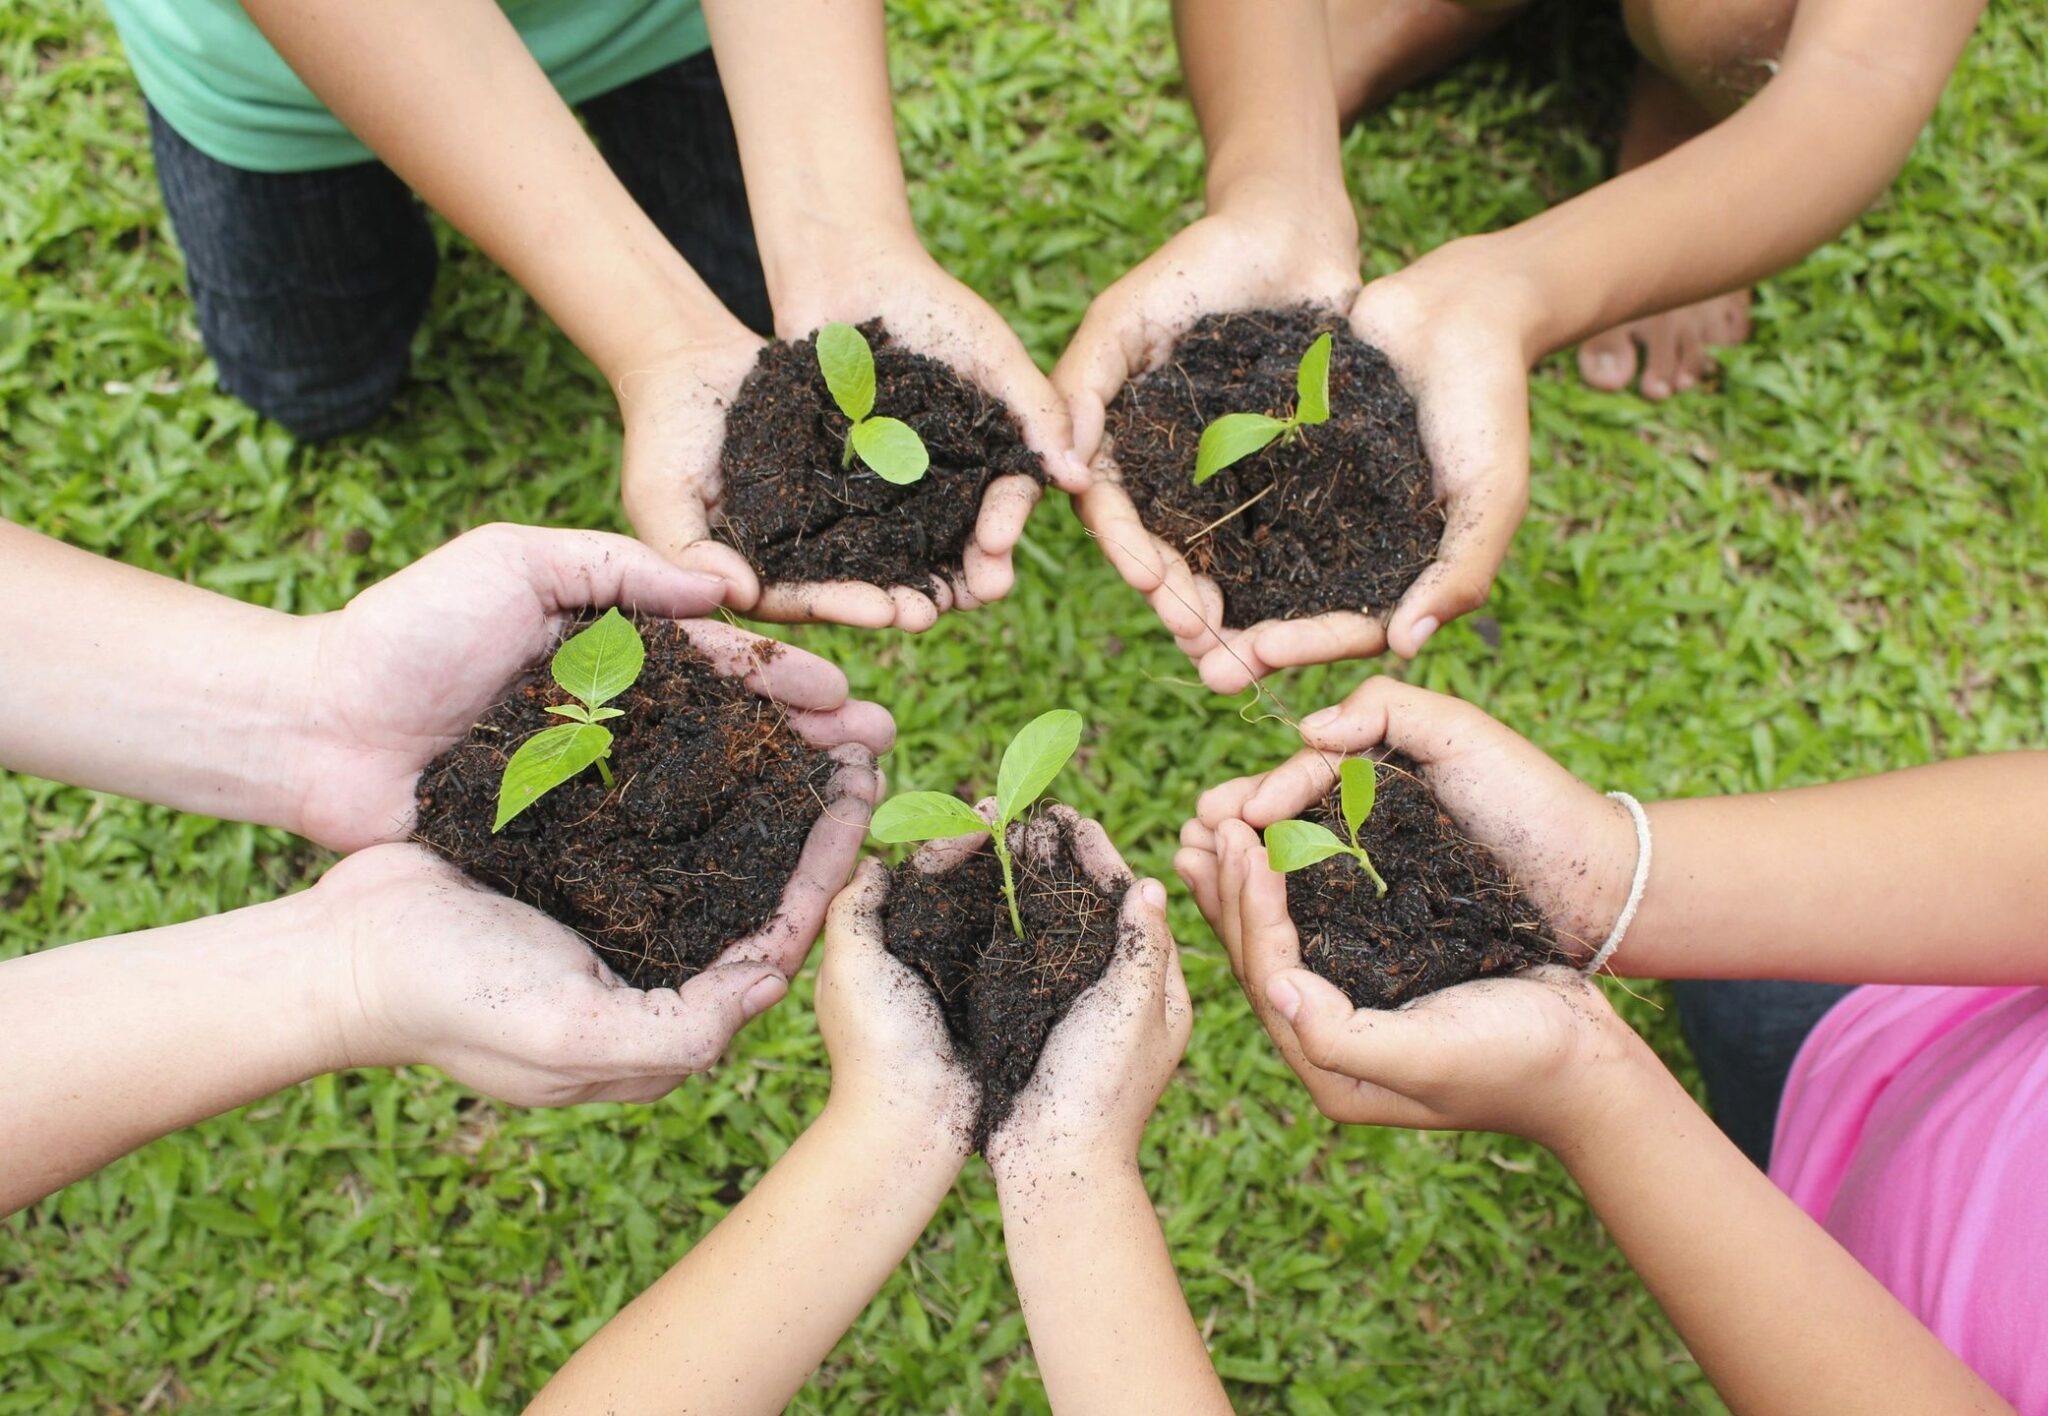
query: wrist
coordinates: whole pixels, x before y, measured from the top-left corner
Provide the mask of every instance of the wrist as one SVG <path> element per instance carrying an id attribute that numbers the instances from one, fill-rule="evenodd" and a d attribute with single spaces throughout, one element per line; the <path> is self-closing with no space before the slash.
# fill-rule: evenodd
<path id="1" fill-rule="evenodd" d="M 576 339 L 621 400 L 627 382 L 639 376 L 692 362 L 702 351 L 729 348 L 737 344 L 759 345 L 759 336 L 742 324 L 686 266 L 677 277 L 646 284 L 635 299 L 617 302 L 600 322 L 606 332 Z"/>
<path id="2" fill-rule="evenodd" d="M 1575 1176 L 1583 1166 L 1594 1165 L 1639 1137 L 1646 1125 L 1657 1123 L 1670 1112 L 1674 1092 L 1689 1107 L 1692 1100 L 1645 1041 L 1610 1009 L 1601 1008 L 1597 1044 L 1585 1049 L 1564 1095 L 1527 1137 L 1551 1151 Z"/>
<path id="3" fill-rule="evenodd" d="M 351 1057 L 342 1024 L 345 996 L 351 992 L 344 938 L 316 887 L 235 913 L 251 915 L 258 926 L 252 947 L 261 953 L 261 963 L 250 968 L 266 982 L 243 988 L 242 1011 L 246 1025 L 259 1036 L 244 1039 L 250 1053 L 268 1052 L 279 1060 L 281 1068 L 302 1080 L 358 1065 Z M 232 975 L 232 966 L 222 964 L 222 970 Z M 267 1048 L 261 1035 L 271 1035 Z"/>
<path id="4" fill-rule="evenodd" d="M 857 1143 L 893 1157 L 907 1179 L 929 1182 L 943 1193 L 963 1167 L 971 1151 L 973 1107 L 944 1098 L 917 1098 L 901 1094 L 886 1096 L 852 1092 L 835 1085 L 818 1124 L 829 1133 L 853 1138 Z"/>
<path id="5" fill-rule="evenodd" d="M 1043 1211 L 1071 1205 L 1087 1206 L 1093 1198 L 1117 1187 L 1135 1185 L 1142 1189 L 1142 1179 L 1135 1147 L 1003 1144 L 999 1135 L 992 1140 L 987 1159 L 1003 1211 Z"/>
<path id="6" fill-rule="evenodd" d="M 1550 352 L 1545 290 L 1497 234 L 1457 239 L 1439 247 L 1403 269 L 1372 282 L 1380 311 L 1420 332 L 1477 322 L 1504 335 L 1519 347 L 1525 368 Z"/>
<path id="7" fill-rule="evenodd" d="M 1284 230 L 1289 244 L 1298 250 L 1341 255 L 1348 266 L 1357 267 L 1360 237 L 1357 216 L 1339 169 L 1293 163 L 1245 165 L 1240 170 L 1213 164 L 1206 188 L 1206 214 L 1243 225 Z"/>

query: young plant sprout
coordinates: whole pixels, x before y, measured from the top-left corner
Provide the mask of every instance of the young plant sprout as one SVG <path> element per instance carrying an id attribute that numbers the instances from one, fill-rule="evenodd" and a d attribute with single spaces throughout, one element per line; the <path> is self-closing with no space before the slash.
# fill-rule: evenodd
<path id="1" fill-rule="evenodd" d="M 493 834 L 548 792 L 595 764 L 607 788 L 615 784 L 608 762 L 614 736 L 602 723 L 624 715 L 621 709 L 603 706 L 635 684 L 645 662 L 645 645 L 635 627 L 615 608 L 562 644 L 549 665 L 553 681 L 579 701 L 546 709 L 571 721 L 536 732 L 516 749 L 504 768 Z"/>
<path id="2" fill-rule="evenodd" d="M 1281 419 L 1258 413 L 1228 413 L 1214 420 L 1204 429 L 1199 442 L 1194 481 L 1199 486 L 1222 470 L 1280 440 L 1292 441 L 1304 426 L 1324 424 L 1330 416 L 1329 383 L 1333 336 L 1326 331 L 1311 344 L 1297 367 L 1297 403 L 1291 416 Z"/>
<path id="3" fill-rule="evenodd" d="M 834 401 L 852 424 L 843 448 L 842 468 L 850 467 L 856 454 L 875 473 L 893 484 L 909 485 L 923 478 L 929 466 L 929 452 L 915 430 L 895 417 L 872 416 L 876 394 L 876 374 L 872 350 L 865 337 L 852 325 L 831 322 L 818 331 L 815 342 L 818 362 Z"/>
<path id="4" fill-rule="evenodd" d="M 1021 818 L 1073 756 L 1084 724 L 1079 713 L 1059 708 L 1040 715 L 1019 732 L 1006 749 L 1000 764 L 996 797 L 997 817 L 993 827 L 969 806 L 951 795 L 929 791 L 907 793 L 890 798 L 875 812 L 870 829 L 874 838 L 887 844 L 918 842 L 989 833 L 1000 865 L 1013 929 L 1019 941 L 1025 939 L 1007 836 L 1008 827 Z"/>
<path id="5" fill-rule="evenodd" d="M 1375 765 L 1370 758 L 1356 757 L 1344 759 L 1339 770 L 1341 811 L 1350 836 L 1348 844 L 1319 823 L 1295 818 L 1276 822 L 1266 828 L 1263 838 L 1271 868 L 1283 873 L 1299 870 L 1339 854 L 1351 855 L 1375 883 L 1377 896 L 1385 896 L 1389 888 L 1359 842 L 1359 831 L 1372 812 L 1376 793 Z"/>

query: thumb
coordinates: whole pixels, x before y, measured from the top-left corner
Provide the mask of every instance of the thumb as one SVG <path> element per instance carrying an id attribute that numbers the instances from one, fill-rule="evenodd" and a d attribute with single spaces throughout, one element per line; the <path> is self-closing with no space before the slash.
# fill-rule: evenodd
<path id="1" fill-rule="evenodd" d="M 1389 1045 L 1381 1037 L 1375 1020 L 1354 1007 L 1343 992 L 1322 977 L 1304 969 L 1288 969 L 1274 975 L 1265 983 L 1268 1002 L 1290 1024 L 1305 1059 L 1322 1070 L 1337 1072 L 1360 1080 L 1379 1081 L 1385 1070 Z"/>
<path id="2" fill-rule="evenodd" d="M 1098 986 L 1106 997 L 1121 999 L 1160 996 L 1176 951 L 1166 919 L 1166 893 L 1161 882 L 1149 878 L 1138 881 L 1127 889 L 1119 912 L 1118 942 Z"/>
<path id="3" fill-rule="evenodd" d="M 677 1002 L 664 1008 L 661 993 L 624 996 L 640 1003 L 621 1039 L 621 1052 L 630 1054 L 631 1075 L 699 1074 L 716 1064 L 740 1027 L 778 1002 L 788 991 L 788 981 L 774 965 L 757 961 L 741 961 L 714 965 L 685 983 L 673 996 Z"/>
<path id="4" fill-rule="evenodd" d="M 665 478 L 652 479 L 628 475 L 623 481 L 623 506 L 636 537 L 670 562 L 687 570 L 717 577 L 727 586 L 725 602 L 738 611 L 752 610 L 760 598 L 760 579 L 749 561 L 735 549 L 711 537 L 707 506 L 692 485 Z"/>

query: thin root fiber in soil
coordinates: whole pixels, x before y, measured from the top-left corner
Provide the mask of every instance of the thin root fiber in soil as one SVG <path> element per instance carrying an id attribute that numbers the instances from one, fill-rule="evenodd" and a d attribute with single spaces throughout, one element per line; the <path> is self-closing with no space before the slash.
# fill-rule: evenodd
<path id="1" fill-rule="evenodd" d="M 945 365 L 896 343 L 878 319 L 860 326 L 874 353 L 877 413 L 905 421 L 919 434 L 932 459 L 923 479 L 908 485 L 891 484 L 858 460 L 842 465 L 849 421 L 836 405 L 817 362 L 815 338 L 767 344 L 727 414 L 718 536 L 745 556 L 766 582 L 852 581 L 928 591 L 934 580 L 958 577 L 986 489 L 997 477 L 1022 474 L 1043 482 L 1045 473 L 1007 406 Z"/>
<path id="2" fill-rule="evenodd" d="M 1362 342 L 1335 316 L 1304 306 L 1292 310 L 1205 316 L 1184 335 L 1164 364 L 1126 385 L 1108 409 L 1107 432 L 1124 487 L 1149 531 L 1182 551 L 1193 571 L 1211 577 L 1223 592 L 1225 628 L 1346 610 L 1385 616 L 1435 556 L 1444 526 L 1412 399 L 1382 352 Z M 1210 421 L 1230 412 L 1288 416 L 1295 406 L 1298 363 L 1318 335 L 1332 332 L 1331 417 L 1234 464 L 1197 487 L 1192 478 L 1201 434 Z"/>
<path id="3" fill-rule="evenodd" d="M 1123 890 L 1107 895 L 1091 882 L 1074 856 L 1068 827 L 1057 828 L 1049 851 L 1029 852 L 1025 825 L 1011 826 L 1019 901 L 1028 941 L 1019 941 L 1011 925 L 999 864 L 986 848 L 949 873 L 933 876 L 907 861 L 894 872 L 884 916 L 884 946 L 923 978 L 936 994 L 956 1055 L 980 1086 L 981 1104 L 972 1140 L 978 1151 L 1009 1116 L 1017 1096 L 1027 1085 L 1050 1034 L 1081 993 L 1102 977 L 1118 942 Z"/>
<path id="4" fill-rule="evenodd" d="M 617 786 L 608 789 L 593 768 L 546 794 L 494 836 L 491 831 L 502 772 L 511 753 L 533 733 L 563 721 L 545 709 L 572 700 L 551 681 L 545 657 L 512 686 L 507 697 L 421 774 L 416 836 L 479 881 L 543 911 L 581 934 L 620 977 L 636 988 L 677 987 L 713 963 L 728 944 L 756 933 L 773 918 L 840 764 L 799 737 L 776 704 L 750 691 L 741 679 L 720 677 L 673 621 L 638 619 L 647 659 L 637 683 L 611 705 L 625 711 L 607 724 L 615 738 L 610 764 Z"/>
<path id="5" fill-rule="evenodd" d="M 1303 964 L 1340 987 L 1357 1007 L 1390 1008 L 1453 984 L 1568 960 L 1540 912 L 1518 891 L 1489 851 L 1459 834 L 1410 759 L 1396 753 L 1379 766 L 1376 801 L 1359 841 L 1390 888 L 1381 898 L 1367 873 L 1349 856 L 1337 856 L 1286 876 L 1289 912 L 1298 932 Z M 1335 788 L 1302 816 L 1345 835 Z"/>

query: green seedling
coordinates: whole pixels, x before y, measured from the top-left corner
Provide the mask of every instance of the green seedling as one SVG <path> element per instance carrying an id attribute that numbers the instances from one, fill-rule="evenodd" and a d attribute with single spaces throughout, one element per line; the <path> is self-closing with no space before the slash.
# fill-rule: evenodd
<path id="1" fill-rule="evenodd" d="M 1330 416 L 1329 383 L 1333 336 L 1327 332 L 1317 337 L 1301 359 L 1297 371 L 1297 402 L 1293 413 L 1284 419 L 1257 413 L 1227 413 L 1208 424 L 1199 441 L 1194 483 L 1199 486 L 1222 470 L 1280 440 L 1292 442 L 1303 427 L 1325 423 Z"/>
<path id="2" fill-rule="evenodd" d="M 1000 764 L 996 797 L 996 820 L 992 827 L 976 810 L 951 795 L 934 792 L 910 792 L 889 799 L 874 813 L 871 829 L 874 838 L 887 844 L 918 842 L 989 833 L 1001 868 L 1012 925 L 1019 941 L 1025 938 L 1017 897 L 1007 831 L 1037 800 L 1077 750 L 1083 723 L 1080 714 L 1060 708 L 1041 715 L 1019 732 L 1006 749 Z"/>
<path id="3" fill-rule="evenodd" d="M 876 374 L 872 349 L 857 327 L 833 322 L 820 328 L 815 339 L 817 360 L 835 403 L 851 422 L 842 454 L 842 468 L 849 468 L 856 455 L 881 478 L 898 485 L 914 484 L 925 475 L 930 462 L 928 450 L 917 432 L 899 419 L 872 415 L 876 396 Z"/>
<path id="4" fill-rule="evenodd" d="M 1384 897 L 1389 889 L 1359 842 L 1359 832 L 1371 813 L 1376 795 L 1376 771 L 1371 758 L 1358 757 L 1345 759 L 1340 766 L 1340 808 L 1351 839 L 1348 844 L 1319 823 L 1300 819 L 1279 820 L 1265 829 L 1264 840 L 1270 866 L 1281 873 L 1297 871 L 1339 854 L 1352 856 L 1374 882 L 1378 896 Z"/>
<path id="5" fill-rule="evenodd" d="M 507 762 L 501 782 L 494 834 L 545 794 L 595 764 L 607 788 L 615 784 L 608 763 L 614 736 L 602 723 L 623 716 L 623 710 L 604 705 L 635 684 L 645 662 L 645 645 L 636 629 L 615 607 L 586 629 L 566 640 L 552 658 L 549 671 L 555 682 L 578 702 L 548 707 L 547 712 L 572 720 L 537 732 L 520 745 Z"/>

